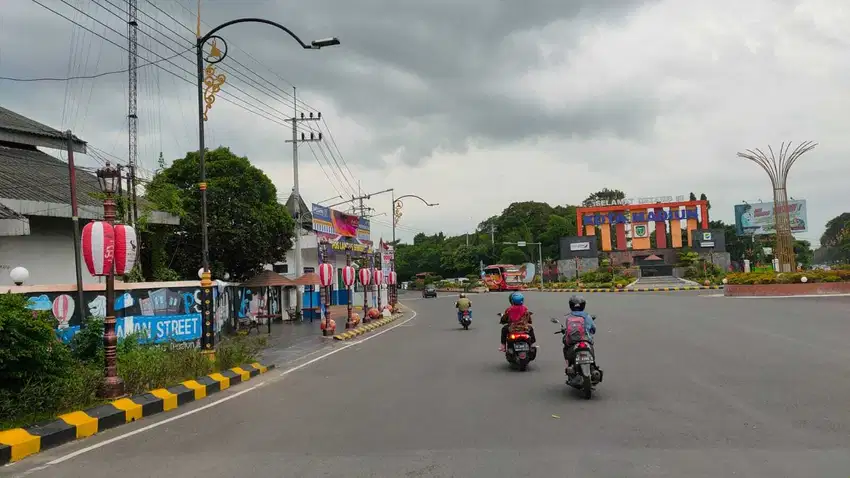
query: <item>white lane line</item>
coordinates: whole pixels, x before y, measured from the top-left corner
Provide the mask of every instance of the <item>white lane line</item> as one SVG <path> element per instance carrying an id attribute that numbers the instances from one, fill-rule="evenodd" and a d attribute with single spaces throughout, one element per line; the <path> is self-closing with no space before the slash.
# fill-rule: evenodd
<path id="1" fill-rule="evenodd" d="M 258 383 L 247 389 L 237 392 L 195 409 L 184 412 L 161 421 L 107 440 L 89 446 L 52 460 L 43 465 L 31 469 L 17 476 L 25 476 L 63 462 L 113 443 L 161 426 L 215 406 L 257 389 L 267 382 L 263 381 Z M 288 369 L 279 374 L 279 378 L 301 369 L 348 348 L 365 342 L 408 323 L 416 318 L 417 312 L 413 311 L 413 315 L 402 322 L 384 330 L 356 341 L 312 359 L 304 363 Z"/>
<path id="2" fill-rule="evenodd" d="M 232 394 L 198 408 L 171 417 L 161 421 L 107 440 L 94 444 L 50 461 L 44 465 L 31 469 L 19 476 L 24 476 L 47 468 L 71 459 L 75 457 L 113 443 L 160 426 L 164 425 L 176 420 L 186 417 L 204 410 L 213 407 L 256 389 L 267 383 L 265 382 L 259 382 L 251 387 Z"/>

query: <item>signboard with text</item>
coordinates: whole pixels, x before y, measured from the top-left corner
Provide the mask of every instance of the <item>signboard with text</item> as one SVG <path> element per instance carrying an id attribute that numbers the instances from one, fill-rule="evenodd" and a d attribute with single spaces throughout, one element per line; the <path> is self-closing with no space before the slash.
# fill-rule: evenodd
<path id="1" fill-rule="evenodd" d="M 774 202 L 764 202 L 762 203 L 742 204 L 734 205 L 736 232 L 739 236 L 776 234 Z M 806 200 L 788 200 L 788 211 L 792 233 L 798 233 L 807 232 L 807 208 Z"/>

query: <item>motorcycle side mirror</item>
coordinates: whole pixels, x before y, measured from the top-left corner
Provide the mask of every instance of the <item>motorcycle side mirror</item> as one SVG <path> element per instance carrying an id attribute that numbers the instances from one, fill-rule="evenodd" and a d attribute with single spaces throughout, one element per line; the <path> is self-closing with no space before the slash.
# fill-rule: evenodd
<path id="1" fill-rule="evenodd" d="M 550 319 L 552 323 L 558 324 L 559 323 L 558 319 L 554 318 L 552 318 Z"/>

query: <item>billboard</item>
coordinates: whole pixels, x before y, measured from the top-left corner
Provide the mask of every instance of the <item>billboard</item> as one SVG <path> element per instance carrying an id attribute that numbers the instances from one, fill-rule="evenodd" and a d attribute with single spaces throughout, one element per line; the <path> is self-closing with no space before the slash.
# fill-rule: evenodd
<path id="1" fill-rule="evenodd" d="M 349 248 L 354 252 L 361 253 L 370 252 L 372 244 L 370 236 L 370 223 L 368 219 L 349 214 L 316 204 L 312 204 L 312 227 L 318 236 L 325 238 L 330 242 L 332 251 L 343 251 Z"/>
<path id="2" fill-rule="evenodd" d="M 560 237 L 560 254 L 559 259 L 563 260 L 568 259 L 572 259 L 576 257 L 590 258 L 594 258 L 598 256 L 597 236 L 574 236 L 570 237 Z"/>
<path id="3" fill-rule="evenodd" d="M 736 231 L 738 236 L 753 235 L 767 235 L 775 233 L 775 214 L 773 201 L 764 203 L 742 204 L 734 205 Z M 807 217 L 806 200 L 788 200 L 788 209 L 792 234 L 797 233 L 807 232 Z"/>

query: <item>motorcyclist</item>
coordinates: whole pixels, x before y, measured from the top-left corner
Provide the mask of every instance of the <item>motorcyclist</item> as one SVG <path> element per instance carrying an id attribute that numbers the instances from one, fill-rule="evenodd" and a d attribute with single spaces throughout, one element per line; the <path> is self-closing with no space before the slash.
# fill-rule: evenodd
<path id="1" fill-rule="evenodd" d="M 569 317 L 581 317 L 584 321 L 584 333 L 585 337 L 592 345 L 594 340 L 594 336 L 596 329 L 592 316 L 585 311 L 586 305 L 586 301 L 583 296 L 573 295 L 569 300 L 569 305 L 571 312 L 565 317 L 569 321 Z M 564 339 L 564 356 L 568 367 L 573 364 L 575 352 L 571 347 L 575 342 L 569 334 L 565 334 Z"/>
<path id="2" fill-rule="evenodd" d="M 502 315 L 502 322 L 505 323 L 501 332 L 501 339 L 500 352 L 506 352 L 507 337 L 509 332 L 526 331 L 530 337 L 530 343 L 534 344 L 536 341 L 533 328 L 531 325 L 532 321 L 531 316 L 532 314 L 524 304 L 524 295 L 518 291 L 512 293 L 509 297 L 510 306 L 506 309 Z"/>
<path id="3" fill-rule="evenodd" d="M 461 322 L 462 317 L 464 312 L 468 312 L 470 321 L 472 318 L 472 314 L 471 309 L 472 305 L 470 299 L 468 299 L 465 293 L 460 293 L 455 305 L 457 312 L 458 321 Z"/>

